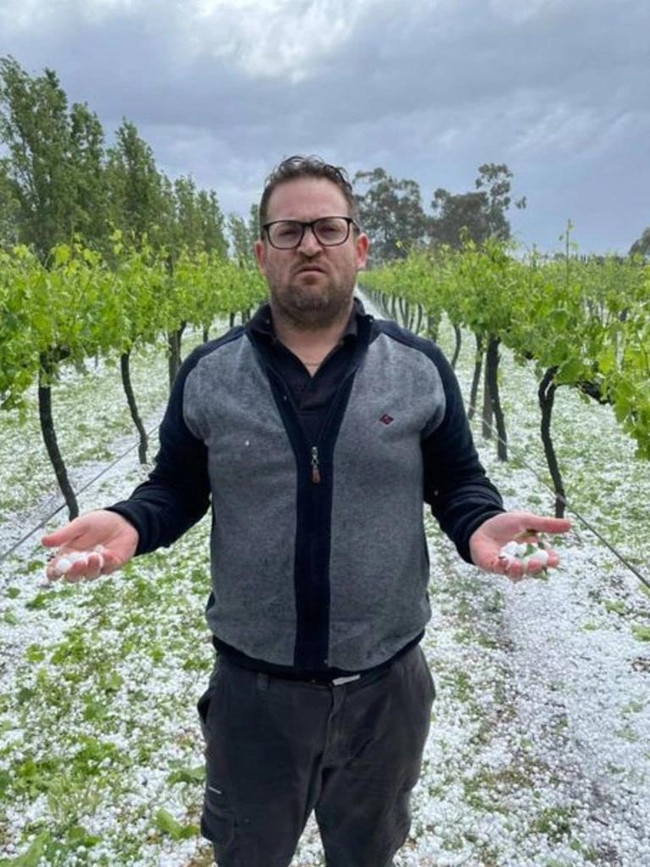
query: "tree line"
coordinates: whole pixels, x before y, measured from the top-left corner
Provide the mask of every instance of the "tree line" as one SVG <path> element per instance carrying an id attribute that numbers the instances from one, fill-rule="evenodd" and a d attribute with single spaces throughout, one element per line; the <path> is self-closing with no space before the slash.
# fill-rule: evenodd
<path id="1" fill-rule="evenodd" d="M 69 102 L 55 72 L 49 69 L 32 78 L 11 56 L 0 59 L 0 246 L 6 249 L 19 242 L 30 247 L 44 264 L 54 246 L 81 238 L 85 245 L 110 257 L 113 233 L 116 229 L 138 249 L 145 243 L 151 248 L 168 252 L 170 269 L 181 251 L 201 251 L 229 256 L 247 266 L 253 266 L 252 244 L 259 231 L 257 206 L 252 204 L 247 219 L 237 214 L 223 215 L 215 190 L 200 190 L 189 175 L 171 180 L 158 168 L 152 150 L 130 120 L 123 120 L 110 147 L 98 116 L 85 104 Z M 420 187 L 414 180 L 394 178 L 382 167 L 357 172 L 354 179 L 362 226 L 372 239 L 371 266 L 403 259 L 412 251 L 447 246 L 460 249 L 466 241 L 481 245 L 489 239 L 504 241 L 510 238 L 509 211 L 526 207 L 526 197 L 512 197 L 513 174 L 505 163 L 486 163 L 479 166 L 472 190 L 456 194 L 439 186 L 426 209 Z M 650 226 L 631 246 L 630 253 L 650 258 Z"/>
<path id="2" fill-rule="evenodd" d="M 0 246 L 6 249 L 21 243 L 29 247 L 45 265 L 55 247 L 81 238 L 86 246 L 102 253 L 110 260 L 115 230 L 137 250 L 145 244 L 151 249 L 167 251 L 170 270 L 181 251 L 217 253 L 225 257 L 230 249 L 231 256 L 250 265 L 252 241 L 257 232 L 255 209 L 248 221 L 233 213 L 226 220 L 214 190 L 199 189 L 191 176 L 181 176 L 171 181 L 158 167 L 152 150 L 130 120 L 123 120 L 110 147 L 98 116 L 85 104 L 70 102 L 55 72 L 49 69 L 32 78 L 12 57 L 0 58 Z"/>
<path id="3" fill-rule="evenodd" d="M 479 166 L 473 189 L 463 193 L 452 193 L 441 187 L 435 190 L 430 205 L 430 212 L 426 212 L 420 187 L 414 180 L 392 178 L 383 168 L 357 172 L 354 178 L 355 186 L 364 191 L 357 194 L 362 226 L 372 239 L 371 265 L 376 266 L 406 259 L 409 253 L 443 248 L 462 249 L 466 244 L 483 245 L 489 241 L 508 241 L 511 237 L 509 214 L 511 208 L 522 209 L 527 205 L 526 197 L 513 198 L 512 189 L 513 175 L 506 163 L 486 163 Z M 629 247 L 628 255 L 650 261 L 650 226 Z"/>
<path id="4" fill-rule="evenodd" d="M 139 250 L 145 242 L 153 250 L 166 249 L 171 266 L 181 250 L 215 252 L 252 266 L 252 243 L 258 232 L 257 206 L 252 206 L 247 220 L 234 213 L 225 219 L 215 191 L 198 189 L 191 177 L 168 178 L 157 166 L 151 147 L 142 138 L 133 122 L 123 119 L 110 146 L 98 117 L 86 104 L 70 103 L 55 72 L 49 69 L 32 78 L 12 57 L 0 58 L 0 146 L 5 150 L 0 162 L 0 246 L 27 245 L 45 265 L 54 247 L 81 238 L 85 246 L 111 257 L 113 233 L 117 230 Z M 358 172 L 354 178 L 362 226 L 373 239 L 372 264 L 404 258 L 409 251 L 433 244 L 459 246 L 466 238 L 480 244 L 489 237 L 508 239 L 511 230 L 506 213 L 511 206 L 525 207 L 525 199 L 511 199 L 512 174 L 505 164 L 488 163 L 479 167 L 474 191 L 456 195 L 438 187 L 431 202 L 432 214 L 426 214 L 417 182 L 396 179 L 381 168 Z"/>
<path id="5" fill-rule="evenodd" d="M 460 249 L 467 242 L 481 245 L 491 238 L 504 241 L 509 239 L 511 232 L 508 212 L 511 207 L 520 209 L 526 206 L 526 198 L 512 199 L 512 173 L 506 164 L 486 163 L 479 167 L 473 190 L 456 195 L 441 187 L 435 190 L 431 203 L 431 214 L 425 211 L 419 186 L 414 180 L 394 178 L 381 168 L 357 173 L 354 178 L 355 186 L 364 191 L 357 194 L 362 226 L 372 239 L 371 264 L 380 265 L 391 261 L 405 259 L 410 252 L 444 246 Z"/>

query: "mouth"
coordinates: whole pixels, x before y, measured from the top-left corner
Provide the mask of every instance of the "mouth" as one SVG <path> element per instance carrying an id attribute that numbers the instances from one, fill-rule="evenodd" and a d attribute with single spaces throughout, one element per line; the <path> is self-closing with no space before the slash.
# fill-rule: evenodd
<path id="1" fill-rule="evenodd" d="M 298 274 L 303 274 L 326 273 L 325 269 L 317 265 L 307 265 L 300 268 L 295 272 Z"/>

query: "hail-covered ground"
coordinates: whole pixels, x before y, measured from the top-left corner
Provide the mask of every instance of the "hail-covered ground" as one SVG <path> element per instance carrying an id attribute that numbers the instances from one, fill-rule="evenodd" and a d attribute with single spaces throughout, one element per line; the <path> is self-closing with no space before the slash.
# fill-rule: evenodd
<path id="1" fill-rule="evenodd" d="M 429 518 L 432 618 L 423 644 L 438 690 L 421 779 L 414 794 L 412 833 L 395 867 L 547 867 L 650 864 L 650 748 L 650 595 L 634 573 L 591 530 L 595 529 L 643 575 L 650 578 L 650 465 L 634 457 L 634 444 L 620 431 L 610 411 L 564 388 L 558 391 L 552 431 L 574 517 L 574 531 L 557 545 L 563 562 L 547 579 L 513 584 L 463 563 Z M 38 432 L 34 394 L 24 414 L 0 413 L 0 865 L 31 867 L 90 865 L 145 867 L 203 867 L 213 862 L 198 832 L 203 773 L 202 746 L 195 706 L 214 661 L 203 614 L 207 593 L 207 519 L 171 548 L 133 561 L 123 573 L 88 584 L 44 586 L 40 522 L 53 529 L 66 518 Z M 148 470 L 139 464 L 116 366 L 92 363 L 85 375 L 67 371 L 53 389 L 57 434 L 83 511 L 126 497 Z M 540 441 L 535 369 L 516 365 L 504 352 L 502 383 L 510 452 L 508 463 L 496 460 L 495 444 L 475 434 L 484 464 L 510 507 L 551 514 L 554 507 Z M 135 386 L 156 453 L 155 430 L 166 399 L 166 363 L 161 353 L 140 352 L 135 367 Z M 292 867 L 324 864 L 315 824 L 309 822 Z M 456 371 L 467 395 L 473 362 L 471 339 L 467 337 Z M 443 328 L 439 342 L 451 352 L 451 332 Z"/>

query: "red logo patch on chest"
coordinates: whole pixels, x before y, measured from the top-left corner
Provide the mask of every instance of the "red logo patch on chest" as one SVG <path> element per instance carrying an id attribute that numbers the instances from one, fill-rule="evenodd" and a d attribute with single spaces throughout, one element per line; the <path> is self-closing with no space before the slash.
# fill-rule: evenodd
<path id="1" fill-rule="evenodd" d="M 393 417 L 387 413 L 384 413 L 379 419 L 383 424 L 388 425 L 394 421 Z"/>

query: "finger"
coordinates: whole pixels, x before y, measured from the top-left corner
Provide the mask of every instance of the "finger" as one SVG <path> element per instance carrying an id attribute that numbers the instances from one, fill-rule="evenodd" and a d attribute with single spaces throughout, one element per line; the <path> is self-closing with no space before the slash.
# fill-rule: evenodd
<path id="1" fill-rule="evenodd" d="M 545 574 L 549 564 L 547 563 L 531 557 L 525 565 L 525 575 L 533 576 Z"/>
<path id="2" fill-rule="evenodd" d="M 521 580 L 524 573 L 524 569 L 522 561 L 517 558 L 506 555 L 500 555 L 494 563 L 492 571 L 502 575 L 513 581 Z"/>
<path id="3" fill-rule="evenodd" d="M 97 533 L 87 530 L 83 525 L 79 526 L 69 525 L 43 537 L 41 541 L 44 546 L 49 548 L 58 547 L 61 553 L 74 552 L 87 552 L 95 549 L 99 540 Z"/>
<path id="4" fill-rule="evenodd" d="M 56 554 L 53 553 L 49 555 L 46 567 L 46 576 L 51 580 L 57 580 L 63 577 L 72 567 L 74 562 L 73 557 L 78 553 L 70 550 L 64 551 L 60 549 Z"/>
<path id="5" fill-rule="evenodd" d="M 559 561 L 557 555 L 539 551 L 541 555 L 542 553 L 546 556 L 540 556 L 532 555 L 524 559 L 502 555 L 499 557 L 498 564 L 496 571 L 502 574 L 514 583 L 518 583 L 528 577 L 546 574 L 546 570 L 557 565 Z"/>
<path id="6" fill-rule="evenodd" d="M 60 547 L 66 544 L 71 544 L 77 537 L 76 529 L 71 526 L 71 524 L 45 535 L 41 539 L 41 543 L 46 547 Z"/>
<path id="7" fill-rule="evenodd" d="M 88 515 L 79 516 L 63 526 L 43 536 L 41 540 L 43 545 L 47 547 L 60 547 L 67 546 L 80 550 L 91 550 L 99 540 L 98 537 L 103 531 L 97 517 L 97 513 L 88 513 Z"/>
<path id="8" fill-rule="evenodd" d="M 525 578 L 525 571 L 522 563 L 517 561 L 512 561 L 506 565 L 505 570 L 503 574 L 513 583 L 518 583 Z"/>
<path id="9" fill-rule="evenodd" d="M 45 571 L 46 576 L 50 581 L 57 580 L 72 583 L 87 579 L 94 579 L 107 572 L 116 569 L 117 558 L 113 555 L 108 558 L 104 548 L 92 551 L 62 550 L 48 561 Z M 110 569 L 106 568 L 107 560 L 110 560 Z"/>
<path id="10" fill-rule="evenodd" d="M 63 576 L 63 581 L 87 580 L 91 580 L 95 579 L 101 575 L 104 565 L 104 557 L 102 553 L 96 552 L 89 552 L 84 557 L 73 562 L 69 569 Z"/>
<path id="11" fill-rule="evenodd" d="M 525 545 L 528 544 L 536 545 L 541 544 L 545 544 L 544 539 L 542 534 L 532 529 L 527 529 L 518 533 L 513 537 L 513 541 L 519 544 Z"/>
<path id="12" fill-rule="evenodd" d="M 525 526 L 521 533 L 534 535 L 540 533 L 561 534 L 571 530 L 572 523 L 569 519 L 546 516 L 538 516 L 531 514 L 524 515 Z"/>

